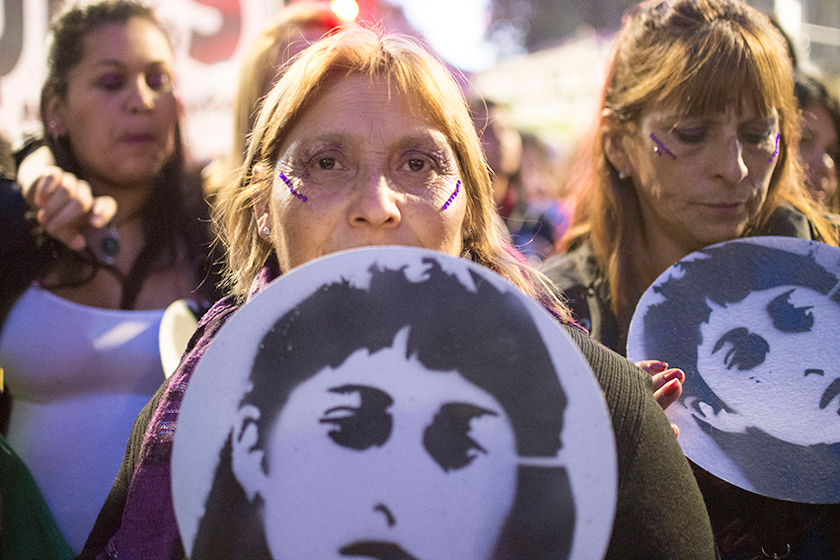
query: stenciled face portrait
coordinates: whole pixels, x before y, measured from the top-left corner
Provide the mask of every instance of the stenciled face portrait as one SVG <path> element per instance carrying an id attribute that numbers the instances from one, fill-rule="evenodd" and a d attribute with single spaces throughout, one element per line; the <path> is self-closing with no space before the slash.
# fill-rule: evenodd
<path id="1" fill-rule="evenodd" d="M 840 352 L 840 305 L 821 294 L 805 287 L 779 286 L 771 289 L 753 292 L 742 301 L 722 307 L 710 302 L 712 310 L 708 323 L 701 325 L 702 343 L 698 349 L 698 369 L 708 387 L 736 414 L 744 418 L 744 422 L 786 442 L 802 445 L 840 442 Z"/>
<path id="2" fill-rule="evenodd" d="M 654 108 L 643 115 L 634 134 L 621 136 L 619 157 L 610 157 L 614 165 L 632 181 L 639 199 L 646 234 L 654 246 L 664 244 L 674 247 L 677 254 L 684 255 L 712 244 L 739 237 L 764 204 L 777 158 L 780 128 L 778 117 L 775 110 L 770 119 L 761 118 L 749 103 L 737 110 L 733 105 L 727 113 L 702 117 L 678 117 L 674 110 Z"/>
<path id="3" fill-rule="evenodd" d="M 256 214 L 259 226 L 271 226 L 270 239 L 283 271 L 338 250 L 375 245 L 400 245 L 426 248 L 458 256 L 462 249 L 462 231 L 467 204 L 455 154 L 445 135 L 424 116 L 416 103 L 394 89 L 390 91 L 385 81 L 357 75 L 337 79 L 312 103 L 290 131 L 281 147 L 269 199 L 257 204 Z"/>
<path id="4" fill-rule="evenodd" d="M 266 540 L 274 558 L 287 560 L 357 556 L 369 558 L 489 559 L 514 498 L 518 463 L 513 428 L 502 406 L 487 392 L 466 380 L 457 372 L 428 371 L 416 358 L 406 356 L 407 327 L 397 335 L 393 346 L 372 354 L 360 349 L 338 367 L 326 369 L 294 389 L 274 425 L 265 445 L 265 474 L 255 489 L 264 502 Z M 260 461 L 263 453 L 255 453 L 251 460 Z"/>
<path id="5" fill-rule="evenodd" d="M 194 559 L 273 558 L 278 560 L 351 558 L 425 560 L 583 559 L 605 553 L 613 521 L 617 474 L 612 424 L 601 393 L 584 357 L 551 315 L 495 273 L 466 259 L 411 247 L 375 247 L 339 252 L 296 268 L 269 284 L 228 319 L 197 365 L 180 409 L 172 459 L 173 502 L 187 556 Z"/>
<path id="6" fill-rule="evenodd" d="M 627 356 L 632 361 L 658 359 L 685 370 L 686 376 L 681 397 L 665 413 L 680 429 L 679 443 L 688 458 L 702 469 L 742 489 L 777 499 L 806 503 L 840 503 L 840 373 L 840 266 L 840 248 L 815 241 L 780 236 L 734 239 L 695 251 L 665 271 L 645 292 L 635 310 L 628 335 Z"/>
<path id="7" fill-rule="evenodd" d="M 838 188 L 838 165 L 840 165 L 840 139 L 837 131 L 834 127 L 831 115 L 824 107 L 817 105 L 802 110 L 802 137 L 799 147 L 799 156 L 805 168 L 807 176 L 806 184 L 811 195 L 818 201 L 826 204 Z"/>
<path id="8" fill-rule="evenodd" d="M 63 99 L 51 99 L 47 111 L 49 119 L 55 123 L 55 134 L 68 136 L 73 150 L 89 180 L 118 188 L 151 182 L 174 152 L 177 115 L 177 103 L 173 87 L 173 56 L 167 37 L 153 22 L 136 17 L 123 24 L 106 24 L 94 29 L 83 39 L 84 54 L 80 63 L 69 72 L 67 93 Z"/>

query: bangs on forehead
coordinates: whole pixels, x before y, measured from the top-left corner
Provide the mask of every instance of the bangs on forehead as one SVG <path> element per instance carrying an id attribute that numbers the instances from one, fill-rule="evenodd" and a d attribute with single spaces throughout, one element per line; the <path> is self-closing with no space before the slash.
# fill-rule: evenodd
<path id="1" fill-rule="evenodd" d="M 725 22 L 717 22 L 700 47 L 686 54 L 683 71 L 671 73 L 668 81 L 660 88 L 655 103 L 674 109 L 679 117 L 694 117 L 721 114 L 734 105 L 737 111 L 746 104 L 753 107 L 758 117 L 765 119 L 771 118 L 773 111 L 781 105 L 785 96 L 781 76 L 780 65 L 790 65 L 786 54 L 776 45 L 760 40 L 753 36 L 737 33 Z M 677 81 L 681 74 L 685 79 Z"/>

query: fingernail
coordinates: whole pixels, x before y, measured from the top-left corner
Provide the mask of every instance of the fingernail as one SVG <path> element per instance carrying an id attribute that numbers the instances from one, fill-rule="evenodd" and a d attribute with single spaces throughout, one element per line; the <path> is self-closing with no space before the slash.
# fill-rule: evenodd
<path id="1" fill-rule="evenodd" d="M 668 368 L 668 363 L 660 361 L 655 361 L 650 363 L 649 368 L 653 371 L 657 373 L 664 371 Z"/>
<path id="2" fill-rule="evenodd" d="M 663 376 L 666 381 L 677 379 L 681 381 L 684 379 L 684 373 L 681 369 L 675 368 Z"/>
<path id="3" fill-rule="evenodd" d="M 663 394 L 669 397 L 675 395 L 679 390 L 680 386 L 680 382 L 677 380 L 672 380 L 664 387 Z"/>

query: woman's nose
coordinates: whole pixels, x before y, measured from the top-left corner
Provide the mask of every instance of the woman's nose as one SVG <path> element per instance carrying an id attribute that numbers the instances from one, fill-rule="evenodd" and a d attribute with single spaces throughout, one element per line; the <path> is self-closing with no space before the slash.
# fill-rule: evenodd
<path id="1" fill-rule="evenodd" d="M 128 107 L 130 112 L 137 112 L 154 109 L 155 101 L 155 92 L 150 88 L 146 82 L 145 77 L 139 75 L 129 93 Z"/>
<path id="2" fill-rule="evenodd" d="M 379 174 L 362 181 L 357 186 L 353 201 L 350 208 L 349 217 L 350 225 L 358 227 L 391 228 L 398 226 L 401 220 L 401 212 L 398 203 L 398 193 L 394 190 L 386 177 Z"/>
<path id="3" fill-rule="evenodd" d="M 714 150 L 712 155 L 713 159 L 712 163 L 716 174 L 720 176 L 729 184 L 733 186 L 739 184 L 747 177 L 749 170 L 744 160 L 742 142 L 736 137 L 732 137 L 721 143 L 719 150 Z"/>

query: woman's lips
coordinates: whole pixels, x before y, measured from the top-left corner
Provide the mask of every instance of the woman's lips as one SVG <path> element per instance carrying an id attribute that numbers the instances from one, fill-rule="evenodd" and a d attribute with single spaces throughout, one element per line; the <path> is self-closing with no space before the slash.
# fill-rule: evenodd
<path id="1" fill-rule="evenodd" d="M 746 203 L 742 202 L 734 202 L 732 203 L 725 202 L 721 203 L 706 203 L 705 206 L 714 212 L 720 214 L 732 214 L 741 213 L 745 207 Z"/>
<path id="2" fill-rule="evenodd" d="M 128 134 L 122 137 L 122 142 L 132 145 L 136 145 L 149 143 L 154 142 L 155 137 L 150 134 Z"/>

